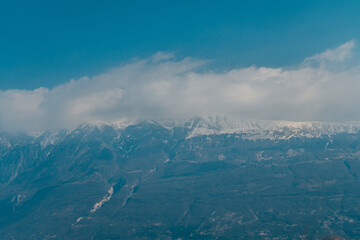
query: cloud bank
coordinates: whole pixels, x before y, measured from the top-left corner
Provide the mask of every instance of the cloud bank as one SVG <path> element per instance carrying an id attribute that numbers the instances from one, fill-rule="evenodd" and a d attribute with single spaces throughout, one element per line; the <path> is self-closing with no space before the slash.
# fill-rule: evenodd
<path id="1" fill-rule="evenodd" d="M 356 42 L 352 40 L 335 49 L 331 49 L 306 59 L 296 67 L 286 68 L 251 67 L 235 69 L 221 73 L 201 70 L 208 62 L 191 58 L 177 59 L 171 54 L 158 53 L 147 59 L 133 60 L 127 64 L 111 69 L 101 75 L 73 80 L 51 89 L 43 88 L 32 90 L 20 90 L 16 89 L 0 91 L 0 130 L 10 131 L 14 130 L 37 131 L 73 127 L 83 122 L 100 121 L 113 121 L 124 118 L 167 118 L 186 118 L 202 115 L 229 115 L 260 119 L 276 119 L 298 121 L 345 121 L 360 120 L 360 70 L 360 63 L 347 67 L 344 61 L 352 57 Z M 333 68 L 334 64 L 343 68 Z"/>

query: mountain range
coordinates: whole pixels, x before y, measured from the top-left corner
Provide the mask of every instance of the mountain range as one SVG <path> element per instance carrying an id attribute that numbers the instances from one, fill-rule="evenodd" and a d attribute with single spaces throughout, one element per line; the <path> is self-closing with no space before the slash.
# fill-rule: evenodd
<path id="1" fill-rule="evenodd" d="M 360 191 L 359 187 L 360 155 L 360 122 L 337 123 L 243 120 L 214 116 L 193 118 L 189 120 L 143 120 L 123 119 L 112 123 L 96 122 L 82 124 L 73 129 L 67 129 L 37 133 L 0 133 L 0 239 L 7 239 L 290 239 L 319 239 L 329 236 L 340 236 L 346 238 L 355 238 L 360 235 L 358 224 L 360 220 Z"/>

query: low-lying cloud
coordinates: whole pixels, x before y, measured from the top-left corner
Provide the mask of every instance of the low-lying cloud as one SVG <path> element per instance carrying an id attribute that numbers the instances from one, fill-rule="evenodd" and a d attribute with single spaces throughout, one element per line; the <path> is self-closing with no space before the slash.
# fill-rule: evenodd
<path id="1" fill-rule="evenodd" d="M 326 121 L 341 121 L 360 120 L 360 111 L 358 107 L 360 100 L 360 64 L 352 64 L 348 68 L 344 62 L 352 57 L 356 42 L 352 40 L 335 49 L 331 49 L 306 59 L 296 67 L 286 68 L 251 67 L 235 69 L 221 73 L 201 70 L 208 62 L 191 58 L 177 59 L 171 54 L 158 53 L 147 59 L 132 61 L 125 65 L 111 69 L 103 74 L 89 78 L 85 77 L 65 83 L 52 89 L 40 88 L 33 90 L 12 90 L 0 91 L 0 130 L 15 130 L 36 131 L 72 127 L 83 122 L 96 121 L 113 121 L 124 118 L 186 118 L 202 115 L 238 115 L 246 118 L 267 119 L 277 119 L 297 121 L 311 120 Z"/>

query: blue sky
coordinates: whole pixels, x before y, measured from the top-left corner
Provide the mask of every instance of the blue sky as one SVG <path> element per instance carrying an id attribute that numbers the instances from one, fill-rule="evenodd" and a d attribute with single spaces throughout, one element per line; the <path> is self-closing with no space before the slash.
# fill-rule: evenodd
<path id="1" fill-rule="evenodd" d="M 0 131 L 20 131 L 35 132 L 65 128 L 72 128 L 84 122 L 112 122 L 127 119 L 187 119 L 197 116 L 227 116 L 244 119 L 303 121 L 360 121 L 360 94 L 360 52 L 358 47 L 360 38 L 360 1 L 286 1 L 59 1 L 12 1 L 0 5 Z"/>
<path id="2" fill-rule="evenodd" d="M 214 61 L 206 67 L 216 71 L 252 66 L 250 65 L 273 67 L 289 66 L 299 63 L 307 57 L 337 46 L 352 39 L 360 39 L 360 1 L 305 1 L 137 1 L 18 1 L 2 1 L 0 7 L 0 89 L 34 89 L 40 87 L 50 88 L 84 76 L 94 76 L 104 72 L 108 69 L 125 63 L 132 58 L 146 58 L 159 51 L 171 52 L 180 58 L 188 56 L 198 59 L 210 59 Z"/>

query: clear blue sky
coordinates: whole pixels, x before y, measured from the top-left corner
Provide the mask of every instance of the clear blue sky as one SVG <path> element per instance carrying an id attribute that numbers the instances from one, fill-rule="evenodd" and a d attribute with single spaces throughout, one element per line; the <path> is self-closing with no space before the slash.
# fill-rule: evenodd
<path id="1" fill-rule="evenodd" d="M 159 51 L 173 52 L 180 57 L 185 56 L 213 60 L 212 66 L 215 70 L 253 65 L 273 67 L 296 64 L 306 57 L 333 47 L 352 39 L 360 39 L 360 1 L 351 0 L 343 1 L 320 0 L 278 1 L 194 1 L 155 1 L 74 1 L 1 1 L 0 9 L 0 89 L 18 88 L 31 89 L 42 86 L 51 87 L 67 81 L 71 78 L 78 78 L 86 75 L 90 76 L 104 72 L 108 68 L 116 66 L 134 57 L 147 57 Z"/>

